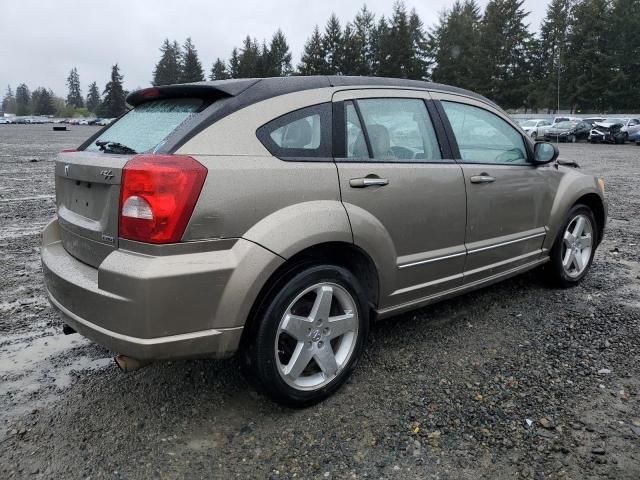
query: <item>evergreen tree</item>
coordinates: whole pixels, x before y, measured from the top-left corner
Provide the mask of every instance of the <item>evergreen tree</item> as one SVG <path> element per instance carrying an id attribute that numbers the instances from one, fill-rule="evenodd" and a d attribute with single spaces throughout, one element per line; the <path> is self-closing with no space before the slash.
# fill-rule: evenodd
<path id="1" fill-rule="evenodd" d="M 67 104 L 76 108 L 80 108 L 84 107 L 84 102 L 81 90 L 79 76 L 75 67 L 71 70 L 67 80 L 68 91 L 67 100 Z"/>
<path id="2" fill-rule="evenodd" d="M 259 76 L 258 74 L 259 64 L 259 60 L 261 56 L 260 48 L 258 45 L 257 40 L 252 40 L 250 36 L 247 36 L 243 42 L 243 47 L 238 57 L 237 78 L 251 78 Z"/>
<path id="3" fill-rule="evenodd" d="M 612 76 L 607 89 L 610 107 L 619 112 L 624 111 L 635 112 L 640 111 L 640 0 L 613 0 L 610 17 L 608 22 L 610 43 L 609 47 Z"/>
<path id="4" fill-rule="evenodd" d="M 326 61 L 322 38 L 320 34 L 318 26 L 316 25 L 312 34 L 305 44 L 301 60 L 301 62 L 298 67 L 299 73 L 306 76 L 313 75 L 319 75 L 328 74 L 329 68 Z"/>
<path id="5" fill-rule="evenodd" d="M 268 59 L 266 62 L 265 76 L 289 76 L 292 72 L 292 55 L 284 33 L 279 28 L 271 39 L 268 51 Z"/>
<path id="6" fill-rule="evenodd" d="M 422 22 L 415 11 L 408 15 L 405 4 L 401 1 L 394 3 L 392 16 L 388 25 L 384 21 L 379 24 L 378 38 L 379 56 L 378 75 L 383 76 L 401 78 L 424 79 L 427 75 L 427 44 Z"/>
<path id="7" fill-rule="evenodd" d="M 168 39 L 165 39 L 161 47 L 160 46 L 161 57 L 154 69 L 152 83 L 154 86 L 174 84 L 179 83 L 181 78 L 181 49 L 177 42 L 170 43 Z"/>
<path id="8" fill-rule="evenodd" d="M 266 40 L 263 40 L 262 45 L 258 49 L 258 54 L 256 63 L 256 67 L 254 75 L 256 77 L 263 77 L 270 76 L 267 72 L 273 69 L 270 64 L 271 56 L 269 48 L 266 44 Z"/>
<path id="9" fill-rule="evenodd" d="M 204 73 L 195 46 L 192 42 L 191 38 L 187 38 L 183 46 L 183 50 L 181 68 L 180 83 L 187 83 L 203 81 L 204 79 Z"/>
<path id="10" fill-rule="evenodd" d="M 26 84 L 22 83 L 17 87 L 15 96 L 16 102 L 16 115 L 21 116 L 29 115 L 31 112 L 30 91 Z"/>
<path id="11" fill-rule="evenodd" d="M 123 88 L 123 76 L 120 74 L 118 65 L 116 64 L 112 67 L 111 80 L 107 84 L 103 93 L 103 100 L 98 110 L 99 115 L 104 117 L 111 118 L 119 117 L 121 115 L 126 112 L 126 94 Z"/>
<path id="12" fill-rule="evenodd" d="M 610 54 L 609 20 L 611 16 L 611 7 L 608 0 L 584 0 L 574 6 L 569 29 L 568 41 L 570 52 L 567 59 L 567 88 L 568 96 L 572 109 L 587 110 L 603 112 L 608 108 L 609 100 L 607 92 L 612 70 L 612 64 Z"/>
<path id="13" fill-rule="evenodd" d="M 533 37 L 524 21 L 529 13 L 524 11 L 522 7 L 524 0 L 491 0 L 487 5 L 481 26 L 479 57 L 483 60 L 478 72 L 478 90 L 505 108 L 515 108 L 526 106 L 530 84 L 531 62 L 531 54 L 533 47 Z"/>
<path id="14" fill-rule="evenodd" d="M 2 105 L 2 112 L 7 113 L 15 114 L 17 110 L 16 99 L 14 94 L 10 86 L 7 86 L 7 90 L 3 98 Z"/>
<path id="15" fill-rule="evenodd" d="M 430 58 L 432 55 L 423 23 L 414 8 L 409 15 L 409 30 L 411 42 L 411 54 L 407 68 L 407 78 L 421 80 L 429 78 L 429 68 L 431 64 Z"/>
<path id="16" fill-rule="evenodd" d="M 340 23 L 335 13 L 332 13 L 326 25 L 324 34 L 321 41 L 322 46 L 325 56 L 325 61 L 327 69 L 326 73 L 332 75 L 340 74 L 341 72 L 343 59 L 343 38 Z"/>
<path id="17" fill-rule="evenodd" d="M 437 82 L 474 90 L 477 86 L 478 65 L 480 60 L 478 55 L 481 16 L 480 9 L 474 0 L 465 0 L 464 3 L 456 1 L 451 9 L 441 16 L 438 23 L 432 31 L 429 38 L 431 45 L 435 66 L 432 73 L 432 79 Z"/>
<path id="18" fill-rule="evenodd" d="M 346 75 L 359 75 L 364 76 L 371 75 L 373 71 L 374 61 L 374 50 L 373 39 L 375 27 L 375 16 L 367 9 L 365 4 L 357 14 L 353 22 L 348 22 L 345 27 L 343 34 L 343 46 L 342 73 Z"/>
<path id="19" fill-rule="evenodd" d="M 229 62 L 229 74 L 231 78 L 239 78 L 239 73 L 240 55 L 237 48 L 233 48 L 231 56 Z"/>
<path id="20" fill-rule="evenodd" d="M 213 64 L 210 75 L 210 80 L 224 80 L 230 78 L 229 73 L 226 68 L 225 62 L 218 58 L 217 58 L 215 63 Z"/>
<path id="21" fill-rule="evenodd" d="M 56 110 L 53 103 L 53 93 L 49 90 L 41 87 L 33 91 L 32 96 L 33 114 L 38 115 L 52 115 L 56 113 Z"/>
<path id="22" fill-rule="evenodd" d="M 31 91 L 30 108 L 30 113 L 33 115 L 40 115 L 39 108 L 39 103 L 41 94 L 43 89 L 40 87 Z"/>
<path id="23" fill-rule="evenodd" d="M 393 40 L 391 37 L 389 23 L 384 15 L 380 17 L 372 36 L 373 54 L 374 59 L 372 73 L 375 75 L 382 76 L 391 69 L 388 66 L 391 60 L 393 53 Z"/>
<path id="24" fill-rule="evenodd" d="M 375 28 L 375 16 L 367 8 L 365 4 L 357 14 L 353 22 L 354 28 L 354 36 L 361 53 L 355 64 L 355 69 L 354 74 L 363 76 L 372 75 L 375 61 L 375 48 L 373 44 Z"/>
<path id="25" fill-rule="evenodd" d="M 558 109 L 558 96 L 562 101 L 566 94 L 565 85 L 567 50 L 567 38 L 571 5 L 571 0 L 552 0 L 548 6 L 546 14 L 541 26 L 539 39 L 536 50 L 537 54 L 535 60 L 535 73 L 534 77 L 536 81 L 539 104 L 550 112 Z"/>
<path id="26" fill-rule="evenodd" d="M 349 21 L 345 26 L 343 33 L 343 46 L 341 70 L 343 75 L 357 75 L 356 71 L 357 71 L 363 55 L 360 43 L 355 31 L 354 25 Z"/>
<path id="27" fill-rule="evenodd" d="M 86 106 L 89 112 L 96 113 L 98 107 L 99 107 L 101 99 L 99 90 L 95 81 L 89 85 L 89 91 L 86 102 Z"/>

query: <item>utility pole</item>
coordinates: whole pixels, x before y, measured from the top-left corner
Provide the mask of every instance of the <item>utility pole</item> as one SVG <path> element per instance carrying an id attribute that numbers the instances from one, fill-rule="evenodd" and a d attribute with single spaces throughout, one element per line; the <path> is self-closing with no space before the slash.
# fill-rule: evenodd
<path id="1" fill-rule="evenodd" d="M 559 45 L 558 48 L 558 57 L 557 64 L 558 62 L 557 68 L 558 66 L 557 75 L 557 109 L 556 113 L 559 114 L 560 112 L 560 85 L 561 63 L 561 50 Z"/>

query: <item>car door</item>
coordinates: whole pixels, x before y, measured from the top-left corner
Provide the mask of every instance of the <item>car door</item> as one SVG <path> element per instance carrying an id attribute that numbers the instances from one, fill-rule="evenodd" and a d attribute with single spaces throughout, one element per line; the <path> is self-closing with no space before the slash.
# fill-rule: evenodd
<path id="1" fill-rule="evenodd" d="M 577 139 L 587 139 L 589 134 L 590 129 L 590 125 L 588 123 L 584 122 L 580 122 L 577 127 L 576 135 Z"/>
<path id="2" fill-rule="evenodd" d="M 472 283 L 513 271 L 532 263 L 540 258 L 553 198 L 550 179 L 552 166 L 537 167 L 530 160 L 532 154 L 530 145 L 502 112 L 487 103 L 451 95 L 439 94 L 439 108 L 447 124 L 448 131 L 455 141 L 451 142 L 463 170 L 467 196 L 467 217 L 466 238 L 467 256 L 464 278 L 464 283 Z"/>
<path id="3" fill-rule="evenodd" d="M 342 199 L 351 221 L 355 243 L 368 252 L 377 252 L 380 275 L 380 306 L 382 310 L 426 298 L 461 285 L 466 252 L 464 244 L 466 214 L 465 187 L 461 168 L 452 158 L 442 126 L 432 116 L 437 116 L 427 91 L 374 90 L 341 91 L 334 94 L 334 128 L 340 138 L 334 138 L 335 158 L 339 175 Z"/>

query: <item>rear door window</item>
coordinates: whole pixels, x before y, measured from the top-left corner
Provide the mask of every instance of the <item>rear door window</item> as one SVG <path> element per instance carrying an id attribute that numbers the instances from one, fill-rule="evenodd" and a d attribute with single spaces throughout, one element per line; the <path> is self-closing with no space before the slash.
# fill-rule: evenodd
<path id="1" fill-rule="evenodd" d="M 158 148 L 173 131 L 189 118 L 201 110 L 204 100 L 195 98 L 179 98 L 171 99 L 154 100 L 139 105 L 115 122 L 96 139 L 97 142 L 115 142 L 131 149 L 138 153 L 150 152 Z M 85 150 L 90 151 L 99 151 L 100 147 L 93 141 Z"/>
<path id="2" fill-rule="evenodd" d="M 441 161 L 442 157 L 436 135 L 427 109 L 423 99 L 388 98 L 357 99 L 357 105 L 360 111 L 373 160 L 397 162 L 418 162 Z M 352 149 L 347 154 L 357 157 L 363 154 L 362 142 L 356 128 L 353 132 L 347 132 L 348 143 L 353 138 L 353 143 L 347 146 Z M 347 129 L 350 124 L 350 117 L 353 118 L 353 111 L 347 107 Z M 355 118 L 351 123 L 355 126 Z"/>

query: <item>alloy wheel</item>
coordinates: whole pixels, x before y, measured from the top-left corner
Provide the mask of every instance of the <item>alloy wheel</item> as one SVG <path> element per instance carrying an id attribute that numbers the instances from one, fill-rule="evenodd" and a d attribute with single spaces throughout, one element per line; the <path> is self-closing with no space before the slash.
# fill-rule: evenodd
<path id="1" fill-rule="evenodd" d="M 564 271 L 569 277 L 574 278 L 578 277 L 584 272 L 588 265 L 590 260 L 593 246 L 593 226 L 590 219 L 585 214 L 578 214 L 568 224 L 563 237 L 562 256 L 562 263 Z"/>
<path id="2" fill-rule="evenodd" d="M 275 342 L 275 353 L 277 369 L 282 379 L 290 386 L 299 390 L 315 390 L 321 388 L 331 382 L 349 362 L 357 343 L 359 322 L 356 302 L 351 294 L 343 287 L 334 283 L 324 282 L 305 288 L 288 306 L 279 324 Z"/>

